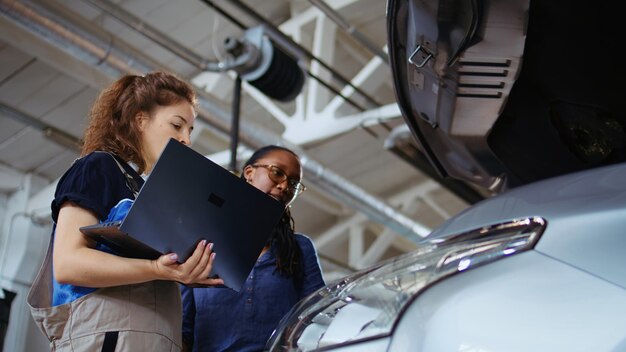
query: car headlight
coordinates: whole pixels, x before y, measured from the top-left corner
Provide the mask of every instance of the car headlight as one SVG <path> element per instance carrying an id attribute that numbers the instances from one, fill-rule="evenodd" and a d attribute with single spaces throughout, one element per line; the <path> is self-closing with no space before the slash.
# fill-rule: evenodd
<path id="1" fill-rule="evenodd" d="M 547 224 L 543 218 L 532 217 L 484 227 L 441 239 L 426 240 L 416 251 L 392 259 L 329 284 L 300 302 L 285 316 L 268 342 L 267 349 L 271 351 L 307 351 L 322 350 L 367 339 L 374 339 L 390 335 L 396 322 L 409 302 L 431 285 L 444 278 L 533 248 Z"/>

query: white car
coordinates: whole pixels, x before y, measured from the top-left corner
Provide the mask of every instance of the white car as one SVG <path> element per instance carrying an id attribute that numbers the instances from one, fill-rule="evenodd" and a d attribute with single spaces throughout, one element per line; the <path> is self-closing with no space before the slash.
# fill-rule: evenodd
<path id="1" fill-rule="evenodd" d="M 571 0 L 530 1 L 526 0 L 459 1 L 447 0 L 390 0 L 388 6 L 389 54 L 398 101 L 419 149 L 443 179 L 452 177 L 493 195 L 448 220 L 426 238 L 419 249 L 359 272 L 329 285 L 301 301 L 283 320 L 267 344 L 268 351 L 482 351 L 626 351 L 626 127 L 626 72 L 617 51 L 623 41 L 616 10 L 608 3 Z"/>
<path id="2" fill-rule="evenodd" d="M 421 249 L 332 283 L 304 300 L 287 315 L 267 345 L 270 351 L 548 351 L 626 351 L 626 181 L 626 163 L 555 178 L 520 187 L 479 203 L 446 222 L 429 236 Z"/>

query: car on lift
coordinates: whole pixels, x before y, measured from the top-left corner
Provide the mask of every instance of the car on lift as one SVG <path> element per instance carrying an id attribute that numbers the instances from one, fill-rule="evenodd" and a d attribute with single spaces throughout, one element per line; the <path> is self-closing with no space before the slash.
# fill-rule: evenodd
<path id="1" fill-rule="evenodd" d="M 436 0 L 389 0 L 387 8 L 388 42 L 391 66 L 398 103 L 418 149 L 442 179 L 453 178 L 489 193 L 488 197 L 446 221 L 423 240 L 417 250 L 391 259 L 331 283 L 298 303 L 284 318 L 268 342 L 269 351 L 626 351 L 626 129 L 626 71 L 619 54 L 622 41 L 618 9 L 610 2 L 514 0 L 468 1 Z"/>

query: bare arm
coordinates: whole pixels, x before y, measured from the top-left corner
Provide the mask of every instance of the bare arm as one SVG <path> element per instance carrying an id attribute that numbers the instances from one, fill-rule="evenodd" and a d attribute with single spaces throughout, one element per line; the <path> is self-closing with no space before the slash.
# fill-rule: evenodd
<path id="1" fill-rule="evenodd" d="M 170 280 L 188 284 L 211 285 L 223 284 L 222 279 L 208 279 L 213 263 L 214 256 L 210 245 L 200 242 L 192 255 L 184 264 L 176 263 L 177 258 L 169 255 L 164 255 L 155 260 L 125 258 L 94 249 L 95 243 L 87 239 L 80 231 L 80 227 L 97 223 L 98 219 L 89 211 L 70 202 L 66 202 L 61 208 L 58 218 L 54 243 L 53 259 L 54 267 L 54 276 L 58 282 L 88 287 L 106 287 L 146 282 L 153 280 Z"/>

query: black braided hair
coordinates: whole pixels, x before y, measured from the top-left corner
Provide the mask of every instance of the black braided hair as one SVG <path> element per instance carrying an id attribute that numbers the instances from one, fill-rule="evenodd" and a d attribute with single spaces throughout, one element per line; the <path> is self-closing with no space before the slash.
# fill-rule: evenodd
<path id="1" fill-rule="evenodd" d="M 273 233 L 268 242 L 277 259 L 276 264 L 276 269 L 279 273 L 288 277 L 293 277 L 296 284 L 300 284 L 303 277 L 303 273 L 302 254 L 295 237 L 295 222 L 291 215 L 289 208 L 286 208 L 280 220 L 274 229 Z M 249 165 L 252 165 L 271 152 L 276 151 L 284 151 L 292 154 L 299 160 L 297 155 L 292 151 L 284 147 L 273 145 L 267 145 L 255 151 L 243 166 L 242 171 Z M 244 178 L 244 172 L 242 172 L 240 177 Z"/>

